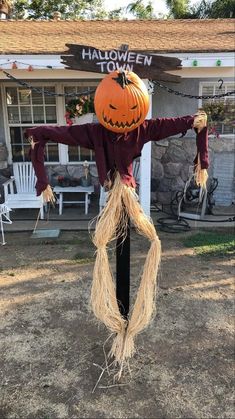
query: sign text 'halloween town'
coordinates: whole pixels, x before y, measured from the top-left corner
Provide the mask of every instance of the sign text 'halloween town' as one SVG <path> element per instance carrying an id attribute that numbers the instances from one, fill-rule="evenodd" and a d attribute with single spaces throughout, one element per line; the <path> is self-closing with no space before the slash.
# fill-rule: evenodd
<path id="1" fill-rule="evenodd" d="M 63 63 L 68 69 L 100 73 L 109 73 L 116 70 L 122 70 L 133 71 L 141 78 L 155 79 L 167 81 L 178 81 L 180 77 L 177 75 L 173 75 L 165 72 L 168 71 L 177 70 L 181 68 L 181 62 L 178 58 L 172 57 L 161 56 L 153 54 L 148 54 L 143 51 L 136 51 L 117 49 L 105 50 L 101 50 L 91 46 L 72 44 L 65 44 L 69 49 L 68 54 L 61 57 Z"/>

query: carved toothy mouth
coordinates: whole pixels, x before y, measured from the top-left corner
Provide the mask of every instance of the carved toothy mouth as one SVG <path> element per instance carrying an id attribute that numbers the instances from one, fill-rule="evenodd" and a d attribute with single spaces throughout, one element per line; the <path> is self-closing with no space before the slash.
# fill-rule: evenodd
<path id="1" fill-rule="evenodd" d="M 111 119 L 107 120 L 109 119 L 103 114 L 103 118 L 104 122 L 114 128 L 130 128 L 134 126 L 139 122 L 141 118 L 141 113 L 140 116 L 135 120 L 134 118 L 131 123 L 127 122 L 125 123 L 116 121 L 115 124 Z"/>

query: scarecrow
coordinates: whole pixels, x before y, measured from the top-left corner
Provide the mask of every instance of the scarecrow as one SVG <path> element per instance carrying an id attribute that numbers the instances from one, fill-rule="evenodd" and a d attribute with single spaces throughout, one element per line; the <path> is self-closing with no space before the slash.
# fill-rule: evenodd
<path id="1" fill-rule="evenodd" d="M 139 203 L 135 190 L 136 184 L 132 174 L 132 164 L 134 159 L 140 156 L 143 146 L 149 141 L 157 141 L 178 134 L 185 134 L 188 129 L 194 128 L 196 132 L 197 155 L 194 161 L 195 165 L 195 178 L 198 185 L 205 186 L 207 178 L 208 158 L 208 140 L 206 123 L 207 119 L 205 112 L 199 111 L 194 115 L 170 118 L 145 119 L 149 108 L 149 96 L 145 84 L 135 73 L 126 71 L 114 71 L 106 76 L 99 84 L 96 91 L 94 101 L 96 113 L 99 123 L 67 126 L 44 126 L 27 129 L 27 135 L 31 141 L 31 157 L 37 178 L 36 188 L 38 196 L 43 193 L 45 201 L 53 200 L 53 195 L 44 166 L 44 149 L 47 141 L 83 147 L 94 150 L 100 184 L 108 190 L 107 204 L 98 216 L 93 241 L 97 249 L 91 294 L 91 303 L 95 316 L 115 335 L 110 352 L 116 362 L 120 367 L 120 376 L 124 365 L 135 352 L 134 339 L 149 323 L 154 312 L 156 281 L 161 252 L 161 245 L 152 221 L 144 213 Z M 149 239 L 150 246 L 143 269 L 140 284 L 131 314 L 128 319 L 121 315 L 116 297 L 115 286 L 108 258 L 107 247 L 110 242 L 125 234 L 127 230 L 128 216 L 139 233 Z"/>

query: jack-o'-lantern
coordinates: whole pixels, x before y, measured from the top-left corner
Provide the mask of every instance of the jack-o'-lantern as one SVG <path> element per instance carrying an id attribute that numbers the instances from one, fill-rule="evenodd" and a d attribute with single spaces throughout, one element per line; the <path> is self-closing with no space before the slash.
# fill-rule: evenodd
<path id="1" fill-rule="evenodd" d="M 126 71 L 115 71 L 110 73 L 101 81 L 96 90 L 94 101 L 96 115 L 100 123 L 107 129 L 117 133 L 125 133 L 133 130 L 139 126 L 145 119 L 149 108 L 149 97 L 147 89 L 144 83 L 135 73 Z"/>

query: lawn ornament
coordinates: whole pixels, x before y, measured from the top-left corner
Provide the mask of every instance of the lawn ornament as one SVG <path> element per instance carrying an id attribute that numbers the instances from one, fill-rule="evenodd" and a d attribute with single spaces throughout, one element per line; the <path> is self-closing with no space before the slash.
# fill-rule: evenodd
<path id="1" fill-rule="evenodd" d="M 205 186 L 208 163 L 208 141 L 206 123 L 206 115 L 203 111 L 193 115 L 174 118 L 158 118 L 148 120 L 144 119 L 148 109 L 148 101 L 145 87 L 135 74 L 125 71 L 117 71 L 106 76 L 97 89 L 95 100 L 95 109 L 100 123 L 68 126 L 44 126 L 28 129 L 27 134 L 31 140 L 31 157 L 37 177 L 36 189 L 38 194 L 44 193 L 46 201 L 53 196 L 44 167 L 44 149 L 47 141 L 85 147 L 94 150 L 100 183 L 108 188 L 108 196 L 107 203 L 98 217 L 93 241 L 97 248 L 91 295 L 92 308 L 97 318 L 104 323 L 111 332 L 115 334 L 110 353 L 119 367 L 119 378 L 125 364 L 135 351 L 134 341 L 137 335 L 148 326 L 153 314 L 155 305 L 156 281 L 161 254 L 161 245 L 152 221 L 144 213 L 139 203 L 135 190 L 136 185 L 132 172 L 132 163 L 135 158 L 140 155 L 144 144 L 150 141 L 157 141 L 167 137 L 185 132 L 194 127 L 197 134 L 197 155 L 195 159 L 196 179 L 201 186 Z M 131 314 L 128 318 L 121 314 L 117 300 L 115 286 L 108 258 L 107 245 L 118 237 L 126 235 L 129 217 L 139 233 L 148 238 L 151 243 L 143 269 L 140 285 Z"/>

